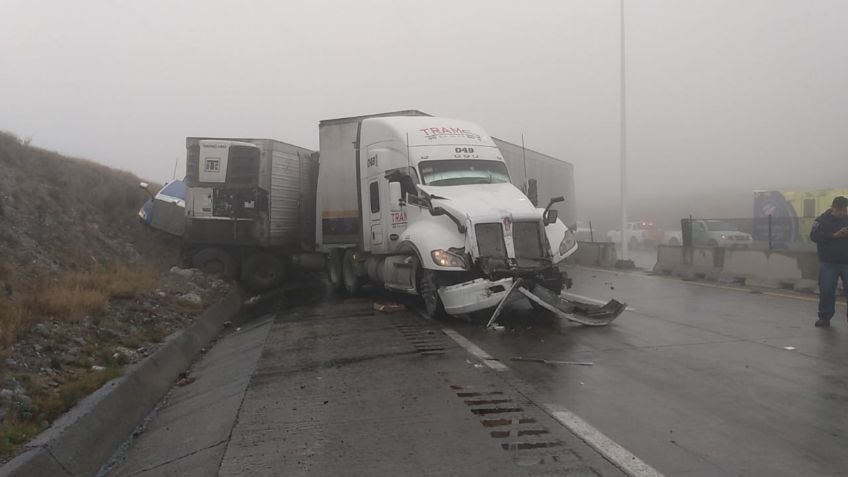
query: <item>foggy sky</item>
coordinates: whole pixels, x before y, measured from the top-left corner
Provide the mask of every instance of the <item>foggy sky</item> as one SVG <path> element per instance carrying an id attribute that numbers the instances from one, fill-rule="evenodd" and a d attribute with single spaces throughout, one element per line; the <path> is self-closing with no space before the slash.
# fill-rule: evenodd
<path id="1" fill-rule="evenodd" d="M 618 202 L 619 162 L 619 0 L 405 1 L 372 0 L 202 1 L 0 1 L 0 128 L 32 140 L 32 144 L 126 169 L 157 182 L 171 179 L 175 158 L 184 159 L 184 138 L 190 135 L 268 137 L 317 150 L 317 122 L 322 119 L 409 108 L 477 122 L 493 135 L 519 144 L 523 132 L 528 147 L 575 163 L 578 209 L 583 216 Z M 791 187 L 845 187 L 848 170 L 848 2 L 817 0 L 626 0 L 627 82 L 630 198 L 713 191 Z"/>

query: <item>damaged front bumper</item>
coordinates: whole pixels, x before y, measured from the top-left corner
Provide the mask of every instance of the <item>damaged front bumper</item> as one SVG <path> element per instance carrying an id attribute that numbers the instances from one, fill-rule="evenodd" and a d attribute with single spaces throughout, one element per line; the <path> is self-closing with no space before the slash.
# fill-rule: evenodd
<path id="1" fill-rule="evenodd" d="M 496 307 L 506 294 L 513 282 L 513 278 L 506 278 L 494 281 L 483 278 L 473 280 L 455 285 L 439 288 L 438 292 L 446 312 L 452 315 L 465 314 Z"/>

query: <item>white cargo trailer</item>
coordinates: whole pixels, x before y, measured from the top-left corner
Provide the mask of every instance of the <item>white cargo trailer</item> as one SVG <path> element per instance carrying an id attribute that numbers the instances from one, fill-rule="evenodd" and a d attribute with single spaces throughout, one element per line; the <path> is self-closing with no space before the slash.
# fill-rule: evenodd
<path id="1" fill-rule="evenodd" d="M 503 155 L 510 173 L 511 181 L 533 200 L 537 205 L 546 204 L 554 197 L 561 196 L 566 200 L 555 204 L 551 207 L 558 211 L 559 217 L 570 229 L 574 230 L 577 220 L 574 175 L 574 169 L 571 163 L 501 139 L 493 137 L 493 140 Z"/>
<path id="2" fill-rule="evenodd" d="M 314 246 L 314 206 L 317 156 L 314 151 L 271 139 L 237 138 L 208 138 L 190 137 L 186 139 L 187 155 L 185 181 L 188 187 L 186 198 L 186 224 L 184 238 L 185 250 L 195 267 L 229 276 L 240 276 L 254 288 L 268 288 L 278 283 L 293 254 Z"/>

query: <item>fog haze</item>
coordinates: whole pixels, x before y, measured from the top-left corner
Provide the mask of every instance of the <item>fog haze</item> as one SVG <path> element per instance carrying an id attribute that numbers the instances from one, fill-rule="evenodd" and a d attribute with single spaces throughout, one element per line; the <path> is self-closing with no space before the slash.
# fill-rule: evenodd
<path id="1" fill-rule="evenodd" d="M 78 2 L 0 1 L 0 127 L 37 145 L 132 171 L 155 182 L 171 179 L 175 158 L 184 158 L 184 137 L 189 135 L 268 137 L 317 150 L 317 122 L 322 119 L 409 108 L 478 122 L 492 135 L 520 144 L 522 132 L 529 147 L 575 164 L 578 209 L 584 218 L 607 214 L 617 206 L 619 181 L 619 2 L 615 0 L 551 1 L 306 1 Z M 845 187 L 848 170 L 848 54 L 848 2 L 768 0 L 626 1 L 627 108 L 630 197 L 635 203 L 782 187 Z"/>

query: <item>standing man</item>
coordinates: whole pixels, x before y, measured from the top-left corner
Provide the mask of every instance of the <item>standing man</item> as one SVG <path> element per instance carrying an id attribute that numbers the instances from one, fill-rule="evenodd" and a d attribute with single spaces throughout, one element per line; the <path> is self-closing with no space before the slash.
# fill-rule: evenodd
<path id="1" fill-rule="evenodd" d="M 831 319 L 835 313 L 836 290 L 838 281 L 841 276 L 843 286 L 848 296 L 848 198 L 841 196 L 834 198 L 831 208 L 815 220 L 812 226 L 810 237 L 817 245 L 819 264 L 819 282 L 820 294 L 818 310 L 818 319 L 815 323 L 815 327 L 829 327 Z"/>

